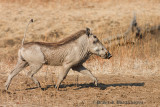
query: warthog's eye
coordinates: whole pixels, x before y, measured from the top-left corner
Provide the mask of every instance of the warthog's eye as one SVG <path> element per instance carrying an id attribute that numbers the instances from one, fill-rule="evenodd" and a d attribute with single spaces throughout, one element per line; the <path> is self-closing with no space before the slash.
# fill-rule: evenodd
<path id="1" fill-rule="evenodd" d="M 94 44 L 98 42 L 97 41 L 93 41 Z"/>
<path id="2" fill-rule="evenodd" d="M 92 36 L 95 38 L 96 38 L 96 36 Z"/>

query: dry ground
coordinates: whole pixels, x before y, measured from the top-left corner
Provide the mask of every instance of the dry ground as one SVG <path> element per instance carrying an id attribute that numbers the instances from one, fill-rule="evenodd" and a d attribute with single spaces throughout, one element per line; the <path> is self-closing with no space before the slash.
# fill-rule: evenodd
<path id="1" fill-rule="evenodd" d="M 103 106 L 129 106 L 156 107 L 160 106 L 160 34 L 147 34 L 144 39 L 135 41 L 135 44 L 130 44 L 122 46 L 114 46 L 109 49 L 113 57 L 109 60 L 104 60 L 93 55 L 84 65 L 91 70 L 94 75 L 98 78 L 99 82 L 98 87 L 95 87 L 90 79 L 73 71 L 70 71 L 69 75 L 63 83 L 62 83 L 60 91 L 56 91 L 54 87 L 58 75 L 59 67 L 49 67 L 45 66 L 35 75 L 42 85 L 43 90 L 36 88 L 32 81 L 25 75 L 28 72 L 29 68 L 24 70 L 14 78 L 8 92 L 4 91 L 4 84 L 8 75 L 15 66 L 17 58 L 17 50 L 19 49 L 25 28 L 29 20 L 33 17 L 34 21 L 29 27 L 26 40 L 27 41 L 37 41 L 52 42 L 57 41 L 78 31 L 87 27 L 91 28 L 94 34 L 96 34 L 100 40 L 107 37 L 118 34 L 123 34 L 128 28 L 134 12 L 137 14 L 137 21 L 140 27 L 159 25 L 160 23 L 160 0 L 143 0 L 139 1 L 121 0 L 116 1 L 108 0 L 87 0 L 89 1 L 82 0 L 78 1 L 70 0 L 59 1 L 49 0 L 0 0 L 0 106 L 18 107 L 25 106 L 23 107 L 34 106 L 34 107 L 41 106 L 51 107 L 54 106 Z M 123 104 L 117 104 L 121 101 Z M 124 104 L 125 103 L 134 103 L 132 104 Z M 78 84 L 77 81 L 77 75 L 78 77 Z"/>
<path id="2" fill-rule="evenodd" d="M 32 84 L 32 81 L 21 75 L 19 75 L 14 80 L 8 92 L 4 91 L 1 86 L 0 91 L 1 106 L 5 105 L 12 106 L 21 106 L 25 107 L 32 106 L 36 107 L 37 106 L 44 106 L 48 107 L 55 106 L 88 106 L 92 107 L 101 106 L 125 106 L 140 107 L 138 106 L 147 107 L 145 106 L 151 107 L 155 107 L 159 105 L 160 103 L 160 95 L 159 97 L 160 89 L 160 79 L 159 81 L 160 76 L 151 76 L 147 77 L 141 76 L 134 76 L 114 75 L 107 75 L 99 76 L 97 77 L 99 81 L 98 87 L 95 87 L 91 82 L 89 78 L 85 77 L 79 77 L 79 81 L 77 85 L 75 82 L 76 76 L 68 76 L 67 78 L 62 84 L 60 91 L 56 91 L 55 87 L 54 89 L 54 84 L 51 82 L 52 78 L 48 76 L 47 80 L 43 77 L 39 77 L 40 83 L 41 81 L 42 86 L 45 90 L 44 91 L 40 89 L 36 88 L 34 84 Z M 0 80 L 0 84 L 2 87 L 4 82 L 6 78 L 7 77 L 2 77 L 4 78 Z M 116 101 L 125 101 L 121 104 Z M 128 104 L 123 103 L 127 100 Z M 131 104 L 128 103 L 133 103 Z"/>

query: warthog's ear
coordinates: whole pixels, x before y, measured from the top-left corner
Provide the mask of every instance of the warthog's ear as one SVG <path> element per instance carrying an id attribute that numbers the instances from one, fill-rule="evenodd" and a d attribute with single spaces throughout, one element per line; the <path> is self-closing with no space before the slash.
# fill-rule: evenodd
<path id="1" fill-rule="evenodd" d="M 90 29 L 88 28 L 86 28 L 86 35 L 88 35 L 89 37 L 90 33 Z"/>

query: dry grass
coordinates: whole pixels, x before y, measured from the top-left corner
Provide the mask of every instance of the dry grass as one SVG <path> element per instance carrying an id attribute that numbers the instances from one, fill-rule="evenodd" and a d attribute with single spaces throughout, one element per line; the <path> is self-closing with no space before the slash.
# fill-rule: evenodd
<path id="1" fill-rule="evenodd" d="M 101 41 L 104 38 L 118 34 L 122 34 L 127 30 L 130 25 L 130 21 L 132 20 L 133 12 L 136 12 L 138 25 L 143 28 L 147 25 L 149 26 L 160 25 L 160 4 L 159 0 L 143 0 L 139 1 L 125 0 L 121 1 L 103 0 L 79 0 L 81 1 L 68 0 L 64 1 L 60 0 L 59 1 L 53 0 L 0 0 L 0 61 L 0 75 L 2 78 L 0 82 L 2 84 L 4 84 L 6 77 L 11 70 L 14 66 L 16 62 L 17 58 L 17 52 L 21 44 L 21 42 L 25 28 L 29 20 L 32 18 L 35 20 L 29 27 L 26 39 L 26 41 L 39 41 L 52 42 L 57 41 L 64 38 L 64 37 L 76 32 L 76 31 L 90 27 L 94 33 L 98 36 Z M 158 83 L 157 77 L 160 73 L 160 34 L 154 34 L 156 35 L 147 34 L 146 38 L 141 40 L 137 40 L 134 45 L 130 44 L 122 46 L 115 46 L 109 49 L 113 57 L 109 60 L 104 60 L 98 57 L 94 56 L 89 59 L 85 64 L 88 68 L 92 70 L 94 75 L 106 74 L 114 76 L 115 75 L 124 75 L 124 78 L 131 76 L 132 77 L 127 79 L 129 80 L 130 78 L 133 83 L 132 76 L 141 76 L 142 78 L 149 77 L 151 82 L 153 76 L 155 79 L 156 83 Z M 35 106 L 41 105 L 45 106 L 45 104 L 49 102 L 52 107 L 54 105 L 50 99 L 55 99 L 54 101 L 55 105 L 66 99 L 69 103 L 69 99 L 73 100 L 67 105 L 72 106 L 77 106 L 77 101 L 76 101 L 79 97 L 83 100 L 87 99 L 89 101 L 94 97 L 96 99 L 106 100 L 105 97 L 112 100 L 116 96 L 113 92 L 111 97 L 100 94 L 114 91 L 114 87 L 109 88 L 110 91 L 104 90 L 99 90 L 96 88 L 91 89 L 89 88 L 89 91 L 96 91 L 94 92 L 88 93 L 85 95 L 91 96 L 92 94 L 96 95 L 90 98 L 86 96 L 82 96 L 85 98 L 80 97 L 83 91 L 87 91 L 88 89 L 77 91 L 80 94 L 71 96 L 71 97 L 64 92 L 56 92 L 54 88 L 50 88 L 45 92 L 41 91 L 37 89 L 34 90 L 29 91 L 24 90 L 19 93 L 15 88 L 23 89 L 35 86 L 33 83 L 30 87 L 31 81 L 24 77 L 28 68 L 18 75 L 13 84 L 17 84 L 11 86 L 11 94 L 3 93 L 3 86 L 0 90 L 0 102 L 2 98 L 3 104 L 10 103 L 14 104 L 15 106 L 20 103 L 26 103 L 22 106 L 28 106 L 36 104 Z M 46 80 L 41 80 L 42 85 L 45 86 L 49 84 L 54 84 L 56 80 L 51 78 L 58 76 L 59 67 L 45 67 L 38 73 L 37 77 L 43 76 Z M 139 90 L 139 87 L 129 87 L 129 90 L 124 87 L 118 90 L 123 92 L 122 95 L 124 94 L 128 95 L 122 90 L 132 91 L 134 92 L 132 88 L 134 88 L 140 92 L 135 95 L 130 93 L 131 100 L 140 100 L 141 97 L 137 98 L 136 95 L 140 94 L 142 90 L 146 90 L 144 94 L 151 94 L 146 91 L 151 92 L 155 89 L 160 90 L 159 87 L 148 85 Z M 156 100 L 153 99 L 153 95 L 151 101 L 149 95 L 148 97 L 142 97 L 143 100 L 148 99 L 146 100 L 150 102 L 151 106 Z M 70 95 L 76 91 L 72 88 L 68 88 Z M 70 75 L 80 75 L 72 71 L 71 71 Z M 120 77 L 114 79 L 110 78 L 112 80 L 116 83 Z M 76 83 L 69 80 L 64 84 Z M 86 102 L 85 101 L 83 106 L 87 106 L 89 102 Z M 108 81 L 112 82 L 108 79 L 100 82 Z M 128 81 L 123 81 L 123 79 L 120 79 L 122 83 Z M 119 96 L 118 98 L 123 99 L 123 96 Z M 150 80 L 144 79 L 146 83 Z M 153 89 L 148 87 L 150 86 L 155 88 Z M 36 93 L 37 90 L 41 93 Z M 142 81 L 140 78 L 136 79 Z M 100 80 L 103 80 L 101 76 Z M 83 79 L 80 81 L 83 83 Z M 159 91 L 155 91 L 156 94 Z M 66 105 L 63 102 L 62 105 Z M 158 102 L 154 104 L 159 104 Z M 25 94 L 26 96 L 22 95 Z"/>

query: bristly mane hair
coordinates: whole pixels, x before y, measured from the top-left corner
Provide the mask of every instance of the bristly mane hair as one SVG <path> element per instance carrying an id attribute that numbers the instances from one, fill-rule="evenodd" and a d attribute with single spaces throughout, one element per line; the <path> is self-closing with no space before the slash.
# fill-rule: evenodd
<path id="1" fill-rule="evenodd" d="M 70 36 L 63 39 L 58 42 L 51 43 L 39 42 L 31 42 L 25 43 L 25 45 L 30 44 L 36 44 L 40 45 L 51 46 L 55 47 L 63 45 L 75 40 L 82 36 L 84 34 L 86 34 L 86 30 L 81 30 L 75 33 Z"/>

